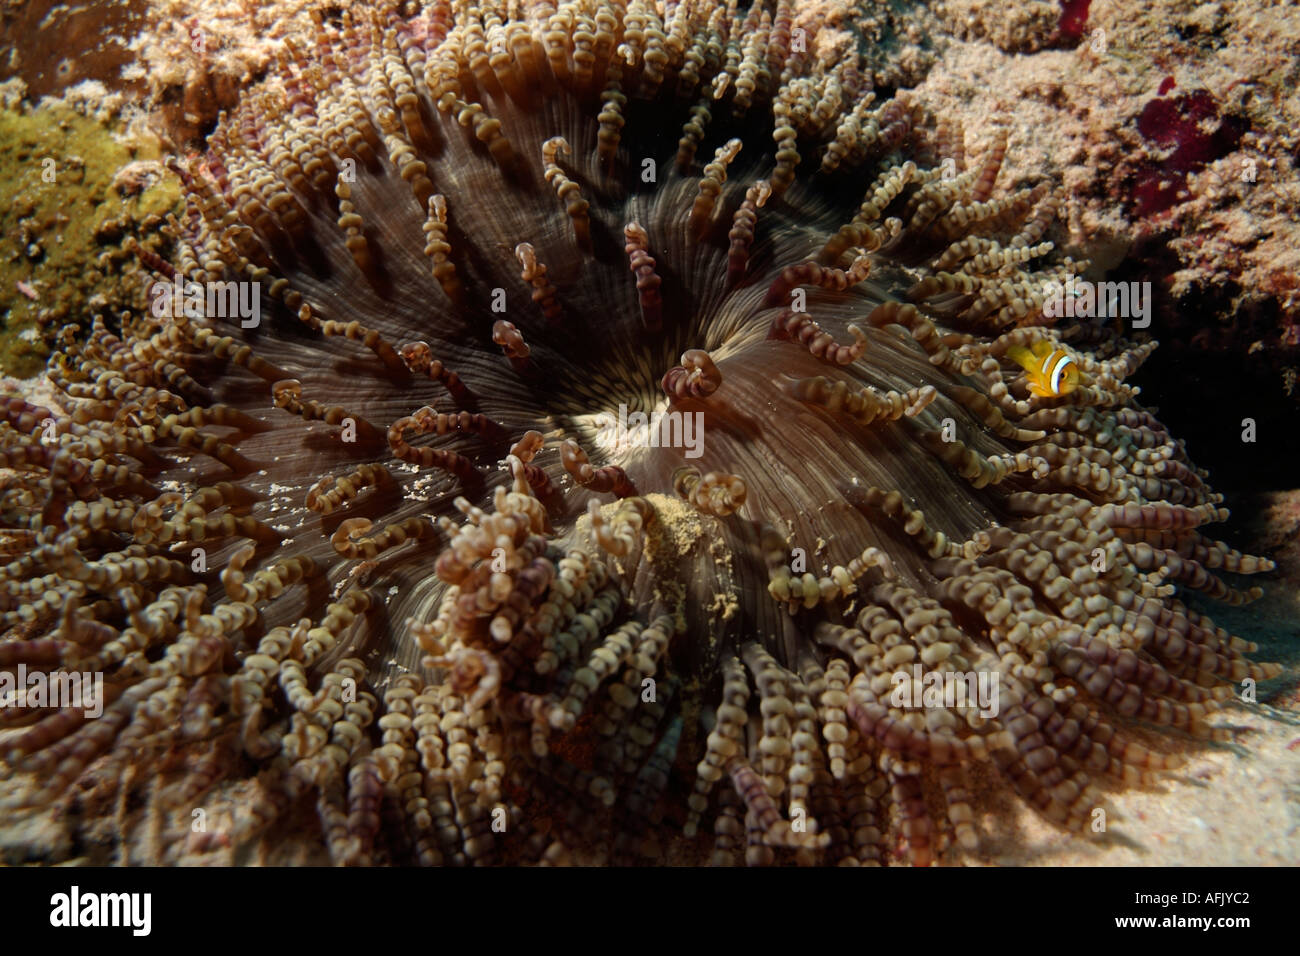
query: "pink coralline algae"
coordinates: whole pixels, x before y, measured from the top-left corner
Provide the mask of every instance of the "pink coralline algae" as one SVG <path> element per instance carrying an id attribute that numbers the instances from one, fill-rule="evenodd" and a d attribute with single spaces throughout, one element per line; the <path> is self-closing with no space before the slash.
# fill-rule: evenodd
<path id="1" fill-rule="evenodd" d="M 1091 0 L 1062 0 L 1061 6 L 1062 10 L 1059 28 L 1059 34 L 1062 41 L 1072 45 L 1078 43 L 1085 33 Z"/>
<path id="2" fill-rule="evenodd" d="M 1160 214 L 1188 197 L 1187 178 L 1210 162 L 1223 157 L 1235 150 L 1250 124 L 1241 117 L 1221 115 L 1214 97 L 1208 90 L 1197 90 L 1171 97 L 1164 96 L 1172 86 L 1167 77 L 1160 87 L 1160 95 L 1146 104 L 1137 120 L 1138 130 L 1146 140 L 1161 151 L 1169 151 L 1162 159 L 1152 158 L 1145 163 L 1132 186 L 1130 212 L 1139 218 Z"/>

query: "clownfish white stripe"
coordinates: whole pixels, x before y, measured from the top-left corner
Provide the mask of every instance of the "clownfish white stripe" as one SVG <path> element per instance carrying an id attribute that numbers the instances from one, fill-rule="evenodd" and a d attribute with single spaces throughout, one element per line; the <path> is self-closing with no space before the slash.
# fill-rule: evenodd
<path id="1" fill-rule="evenodd" d="M 1067 368 L 1075 362 L 1071 356 L 1057 352 L 1045 360 L 1043 371 L 1046 375 L 1048 364 L 1055 358 L 1055 363 L 1051 369 L 1049 386 L 1051 391 L 1056 394 L 1060 394 L 1061 379 Z"/>

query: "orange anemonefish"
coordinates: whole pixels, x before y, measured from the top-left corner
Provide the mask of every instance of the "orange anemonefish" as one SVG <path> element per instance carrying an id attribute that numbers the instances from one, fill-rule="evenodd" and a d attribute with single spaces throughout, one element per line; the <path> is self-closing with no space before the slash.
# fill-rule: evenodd
<path id="1" fill-rule="evenodd" d="M 1047 340 L 1038 340 L 1028 349 L 1021 346 L 1011 346 L 1005 354 L 1025 369 L 1029 392 L 1041 397 L 1057 397 L 1068 394 L 1078 387 L 1080 379 L 1079 369 L 1072 355 Z"/>

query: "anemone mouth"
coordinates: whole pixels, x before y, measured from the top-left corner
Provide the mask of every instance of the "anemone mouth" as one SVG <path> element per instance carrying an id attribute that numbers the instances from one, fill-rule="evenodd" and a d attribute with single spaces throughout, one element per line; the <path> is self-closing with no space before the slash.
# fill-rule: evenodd
<path id="1" fill-rule="evenodd" d="M 1102 799 L 1094 777 L 1138 782 L 1178 761 L 1124 732 L 1135 719 L 1205 736 L 1233 681 L 1277 672 L 1179 600 L 1174 585 L 1247 601 L 1210 572 L 1268 569 L 1196 530 L 1227 513 L 1183 451 L 1124 382 L 1154 346 L 1043 324 L 1044 283 L 1082 270 L 1044 240 L 1056 203 L 1044 184 L 998 192 L 1003 133 L 969 166 L 959 133 L 898 98 L 875 105 L 852 57 L 832 63 L 788 3 L 737 9 L 586 2 L 530 5 L 511 15 L 459 4 L 318 23 L 312 51 L 289 45 L 276 75 L 219 124 L 205 156 L 173 165 L 189 196 L 174 265 L 140 252 L 158 282 L 157 311 L 68 342 L 50 366 L 61 408 L 6 402 L 3 453 L 24 479 L 8 510 L 1 666 L 103 673 L 109 689 L 103 723 L 53 705 L 3 720 L 13 807 L 77 801 L 93 815 L 140 782 L 122 772 L 155 755 L 169 756 L 146 804 L 175 826 L 199 801 L 217 802 L 228 843 L 277 842 L 306 817 L 314 842 L 337 863 L 652 860 L 664 839 L 717 862 L 888 862 L 900 840 L 915 863 L 979 847 L 967 773 L 990 769 L 1047 819 L 1080 831 Z M 1052 396 L 1033 393 L 1009 352 L 1043 341 L 1072 355 L 1086 382 Z M 191 288 L 254 297 L 255 312 L 183 308 Z M 179 852 L 215 853 L 214 842 L 192 837 Z"/>

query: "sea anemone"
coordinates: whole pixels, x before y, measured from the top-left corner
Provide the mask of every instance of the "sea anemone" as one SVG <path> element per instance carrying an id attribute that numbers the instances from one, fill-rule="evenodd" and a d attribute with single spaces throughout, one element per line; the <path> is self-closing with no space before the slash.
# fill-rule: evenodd
<path id="1" fill-rule="evenodd" d="M 706 860 L 754 863 L 932 862 L 980 846 L 973 780 L 1000 779 L 1051 822 L 1084 832 L 1104 805 L 1098 780 L 1141 783 L 1181 758 L 1131 729 L 1139 721 L 1202 737 L 1238 681 L 1279 671 L 1176 597 L 1185 588 L 1233 603 L 1251 598 L 1210 573 L 1269 569 L 1197 530 L 1226 516 L 1219 497 L 1125 381 L 1152 349 L 1091 326 L 1053 329 L 1043 317 L 1044 283 L 1082 270 L 1045 240 L 1057 203 L 1047 183 L 997 189 L 1007 134 L 994 129 L 977 162 L 966 163 L 963 133 L 898 95 L 878 101 L 858 71 L 859 58 L 792 3 L 450 2 L 411 12 L 387 4 L 317 20 L 313 41 L 286 44 L 276 71 L 218 123 L 205 152 L 171 164 L 189 196 L 171 264 L 142 249 L 155 308 L 65 335 L 48 368 L 58 408 L 7 399 L 0 462 L 14 471 L 5 494 L 1 668 L 104 675 L 104 716 L 52 705 L 2 710 L 7 807 L 59 808 L 64 831 L 125 861 L 293 847 L 346 863 Z M 1059 396 L 1033 393 L 1009 353 L 1047 342 L 1074 358 L 1081 384 Z M 938 678 L 991 682 L 995 700 L 931 697 Z"/>

